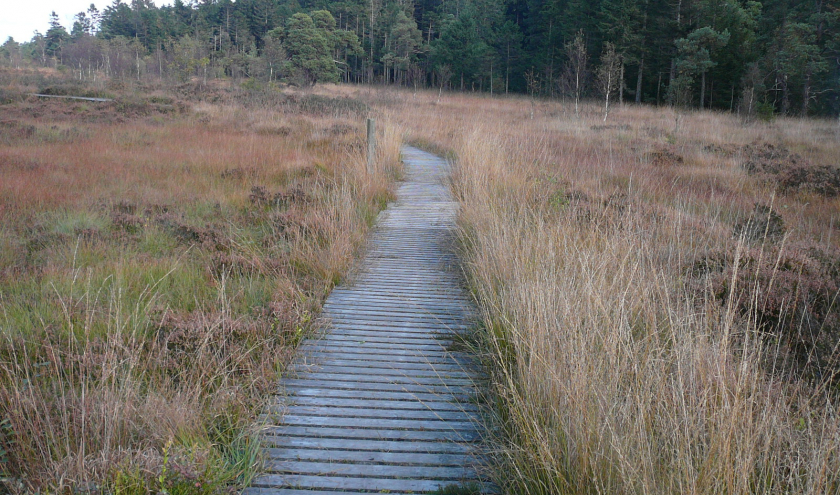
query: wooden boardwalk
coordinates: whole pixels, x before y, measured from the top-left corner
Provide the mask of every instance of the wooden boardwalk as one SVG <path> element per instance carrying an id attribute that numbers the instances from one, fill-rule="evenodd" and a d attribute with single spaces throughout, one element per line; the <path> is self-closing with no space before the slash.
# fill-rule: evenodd
<path id="1" fill-rule="evenodd" d="M 325 302 L 324 315 L 332 321 L 321 338 L 304 343 L 275 407 L 279 421 L 266 427 L 263 437 L 268 449 L 265 471 L 247 491 L 249 495 L 334 495 L 338 493 L 383 492 L 392 494 L 429 493 L 451 485 L 471 484 L 481 486 L 477 449 L 477 410 L 469 401 L 475 393 L 475 371 L 468 357 L 448 350 L 451 332 L 469 328 L 472 308 L 458 281 L 456 259 L 450 250 L 457 208 L 446 185 L 448 166 L 442 159 L 410 147 L 403 148 L 407 179 L 398 187 L 397 201 L 381 214 L 360 271 L 353 284 L 336 288 Z"/>

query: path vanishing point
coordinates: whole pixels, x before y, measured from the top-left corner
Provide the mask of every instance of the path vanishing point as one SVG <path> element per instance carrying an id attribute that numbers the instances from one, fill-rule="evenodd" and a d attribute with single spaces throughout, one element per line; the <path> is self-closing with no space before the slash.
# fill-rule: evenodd
<path id="1" fill-rule="evenodd" d="M 396 201 L 381 213 L 354 283 L 335 288 L 325 303 L 323 316 L 330 322 L 320 336 L 302 344 L 271 413 L 278 420 L 269 422 L 262 435 L 267 461 L 262 474 L 255 479 L 246 495 L 329 495 L 366 492 L 398 494 L 432 493 L 447 487 L 447 493 L 473 493 L 492 489 L 481 481 L 478 447 L 479 434 L 477 408 L 470 402 L 475 395 L 477 370 L 468 356 L 450 350 L 452 333 L 469 329 L 474 311 L 458 280 L 457 261 L 452 249 L 457 208 L 447 186 L 449 167 L 443 159 L 414 148 L 404 147 L 405 179 L 398 188 Z M 466 489 L 456 491 L 449 485 L 460 485 Z"/>

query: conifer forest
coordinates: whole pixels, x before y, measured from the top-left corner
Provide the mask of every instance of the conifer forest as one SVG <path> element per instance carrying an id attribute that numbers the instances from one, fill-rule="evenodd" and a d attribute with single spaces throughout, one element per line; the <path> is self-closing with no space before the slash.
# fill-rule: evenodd
<path id="1" fill-rule="evenodd" d="M 151 78 L 173 82 L 225 78 L 256 86 L 279 83 L 307 86 L 320 82 L 372 83 L 496 94 L 525 93 L 535 97 L 582 98 L 603 95 L 605 74 L 620 101 L 724 110 L 755 115 L 837 115 L 840 110 L 840 1 L 834 0 L 591 0 L 191 0 L 158 7 L 152 0 L 115 1 L 109 5 L 91 5 L 87 11 L 78 13 L 72 26 L 65 28 L 54 14 L 45 33 L 35 32 L 31 40 L 7 39 L 0 49 L 0 64 L 15 67 L 25 64 L 59 68 L 82 80 L 105 76 L 140 80 Z"/>

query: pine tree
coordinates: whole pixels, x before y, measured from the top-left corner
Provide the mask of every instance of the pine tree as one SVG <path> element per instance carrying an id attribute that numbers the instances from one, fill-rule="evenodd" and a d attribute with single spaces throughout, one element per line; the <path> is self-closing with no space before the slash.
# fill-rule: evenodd
<path id="1" fill-rule="evenodd" d="M 816 28 L 812 25 L 805 23 L 790 23 L 780 31 L 781 41 L 781 48 L 776 57 L 779 80 L 782 84 L 783 92 L 782 113 L 789 113 L 789 101 L 792 84 L 798 83 L 802 89 L 802 100 L 801 111 L 802 115 L 807 115 L 808 107 L 812 97 L 812 83 L 813 77 L 826 70 L 829 66 L 822 56 L 819 48 L 816 44 Z"/>
<path id="2" fill-rule="evenodd" d="M 479 77 L 483 75 L 484 64 L 489 53 L 489 48 L 479 36 L 476 23 L 472 13 L 469 9 L 465 9 L 460 16 L 447 24 L 443 29 L 440 37 L 432 46 L 432 57 L 435 66 L 448 65 L 456 76 L 460 78 L 460 88 L 464 89 L 466 84 L 473 86 Z"/>
<path id="3" fill-rule="evenodd" d="M 65 28 L 60 23 L 59 18 L 54 10 L 50 15 L 49 28 L 45 36 L 45 52 L 47 56 L 56 57 L 60 57 L 62 48 L 69 39 L 70 37 Z"/>
<path id="4" fill-rule="evenodd" d="M 729 31 L 718 32 L 707 26 L 695 30 L 686 37 L 676 41 L 679 55 L 677 69 L 680 77 L 688 78 L 686 82 L 682 80 L 681 84 L 686 84 L 699 73 L 701 77 L 700 106 L 704 107 L 706 84 L 706 72 L 717 64 L 712 58 L 713 53 L 727 44 L 730 38 Z"/>

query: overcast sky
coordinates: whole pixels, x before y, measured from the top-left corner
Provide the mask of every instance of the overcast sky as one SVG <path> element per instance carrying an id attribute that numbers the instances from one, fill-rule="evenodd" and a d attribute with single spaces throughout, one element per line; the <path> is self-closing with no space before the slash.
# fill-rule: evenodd
<path id="1" fill-rule="evenodd" d="M 0 0 L 0 44 L 4 43 L 10 35 L 18 42 L 29 41 L 36 30 L 45 33 L 48 28 L 49 16 L 53 10 L 58 14 L 61 22 L 69 32 L 72 27 L 74 15 L 82 11 L 86 11 L 90 4 L 94 3 L 98 9 L 102 10 L 113 3 L 113 0 Z M 171 0 L 155 0 L 155 5 L 171 5 Z"/>

